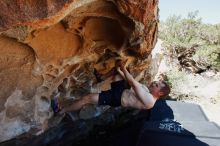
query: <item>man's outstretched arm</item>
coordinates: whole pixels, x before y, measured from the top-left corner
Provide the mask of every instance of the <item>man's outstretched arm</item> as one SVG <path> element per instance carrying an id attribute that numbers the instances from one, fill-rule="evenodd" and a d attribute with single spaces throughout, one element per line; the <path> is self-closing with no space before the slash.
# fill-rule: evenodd
<path id="1" fill-rule="evenodd" d="M 118 69 L 119 73 L 122 74 L 123 72 L 124 77 L 127 81 L 134 91 L 138 99 L 145 105 L 146 109 L 148 109 L 152 108 L 156 100 L 149 92 L 144 85 L 141 84 L 133 78 L 133 77 L 128 71 L 125 66 L 125 64 L 121 62 L 119 65 L 120 65 L 120 69 Z"/>

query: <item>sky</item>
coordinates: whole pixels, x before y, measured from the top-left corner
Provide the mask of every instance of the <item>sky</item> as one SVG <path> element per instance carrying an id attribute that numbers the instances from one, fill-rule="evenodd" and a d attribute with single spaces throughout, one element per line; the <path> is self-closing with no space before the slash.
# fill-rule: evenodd
<path id="1" fill-rule="evenodd" d="M 189 11 L 190 12 L 194 12 L 197 10 L 199 11 L 198 16 L 202 18 L 202 22 L 207 23 L 213 24 L 217 24 L 220 23 L 220 0 L 159 0 L 159 9 L 160 20 L 165 21 L 169 16 L 174 15 L 186 17 Z"/>

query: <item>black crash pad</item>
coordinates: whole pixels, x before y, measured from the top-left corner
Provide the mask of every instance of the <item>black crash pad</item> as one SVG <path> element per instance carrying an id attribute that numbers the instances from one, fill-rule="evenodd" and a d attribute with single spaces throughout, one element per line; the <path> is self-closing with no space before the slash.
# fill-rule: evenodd
<path id="1" fill-rule="evenodd" d="M 138 139 L 137 146 L 147 146 L 145 145 L 152 146 L 220 146 L 220 128 L 214 123 L 209 121 L 202 109 L 199 105 L 194 104 L 175 101 L 162 100 L 158 100 L 153 108 L 150 113 L 150 117 L 148 121 L 146 121 L 141 130 Z"/>

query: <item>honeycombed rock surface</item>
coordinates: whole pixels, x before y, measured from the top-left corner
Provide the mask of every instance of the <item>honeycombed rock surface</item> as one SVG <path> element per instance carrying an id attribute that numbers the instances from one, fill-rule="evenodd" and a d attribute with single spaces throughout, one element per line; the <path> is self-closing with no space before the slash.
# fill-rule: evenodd
<path id="1" fill-rule="evenodd" d="M 151 60 L 150 53 L 156 42 L 157 37 L 158 13 L 158 0 L 128 0 L 126 1 L 118 0 L 25 0 L 21 1 L 17 0 L 12 1 L 0 0 L 0 105 L 0 141 L 7 140 L 26 132 L 33 134 L 38 134 L 48 128 L 50 124 L 50 119 L 54 116 L 50 106 L 50 99 L 57 95 L 65 99 L 79 98 L 87 93 L 96 92 L 107 88 L 108 81 L 104 82 L 98 83 L 93 73 L 95 68 L 101 74 L 108 72 L 115 66 L 115 61 L 117 58 L 128 59 L 128 67 L 133 75 L 139 80 L 143 82 L 152 80 L 153 74 L 149 70 Z"/>

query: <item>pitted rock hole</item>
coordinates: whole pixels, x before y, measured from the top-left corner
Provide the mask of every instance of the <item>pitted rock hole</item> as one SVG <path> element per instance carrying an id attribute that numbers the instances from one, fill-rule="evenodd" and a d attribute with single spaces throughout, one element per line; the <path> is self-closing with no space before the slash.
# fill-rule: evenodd
<path id="1" fill-rule="evenodd" d="M 96 17 L 97 18 L 91 18 L 86 22 L 85 27 L 83 30 L 84 34 L 85 34 L 85 38 L 89 38 L 93 41 L 98 42 L 100 41 L 101 42 L 103 41 L 113 45 L 117 48 L 119 48 L 122 44 L 124 40 L 125 36 L 125 33 L 117 20 L 110 19 L 108 18 L 103 18 L 105 17 L 100 18 Z"/>

